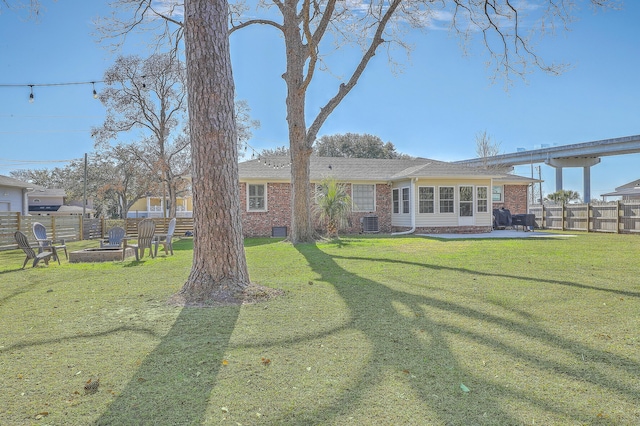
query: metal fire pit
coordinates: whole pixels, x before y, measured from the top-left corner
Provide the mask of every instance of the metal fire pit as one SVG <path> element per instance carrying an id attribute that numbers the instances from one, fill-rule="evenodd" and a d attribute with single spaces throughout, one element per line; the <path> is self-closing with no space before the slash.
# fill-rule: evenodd
<path id="1" fill-rule="evenodd" d="M 126 249 L 118 248 L 89 248 L 69 253 L 69 263 L 92 262 L 122 261 L 128 257 L 135 256 L 134 248 L 128 247 Z M 123 250 L 125 250 L 124 257 L 123 256 Z"/>

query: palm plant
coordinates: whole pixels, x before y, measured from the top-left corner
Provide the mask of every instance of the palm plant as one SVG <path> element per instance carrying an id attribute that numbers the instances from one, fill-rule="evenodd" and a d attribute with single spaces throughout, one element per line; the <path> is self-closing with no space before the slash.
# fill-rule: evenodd
<path id="1" fill-rule="evenodd" d="M 346 186 L 338 182 L 333 178 L 325 178 L 316 187 L 315 196 L 316 200 L 315 211 L 318 213 L 320 220 L 327 222 L 327 233 L 329 237 L 337 237 L 339 228 L 347 223 L 348 214 L 351 212 L 351 198 L 347 192 Z"/>
<path id="2" fill-rule="evenodd" d="M 554 193 L 550 194 L 546 197 L 548 201 L 549 200 L 554 202 L 558 204 L 567 204 L 573 201 L 581 202 L 581 199 L 579 193 L 575 191 L 571 190 L 559 190 Z"/>

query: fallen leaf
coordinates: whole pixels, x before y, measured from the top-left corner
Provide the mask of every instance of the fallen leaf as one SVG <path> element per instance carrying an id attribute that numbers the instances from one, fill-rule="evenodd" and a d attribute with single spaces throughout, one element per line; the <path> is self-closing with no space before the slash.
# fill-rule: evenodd
<path id="1" fill-rule="evenodd" d="M 270 359 L 266 358 L 263 357 L 262 360 L 262 364 L 265 365 L 269 365 L 271 361 Z"/>
<path id="2" fill-rule="evenodd" d="M 402 371 L 404 372 L 402 373 L 409 374 L 410 372 L 410 371 L 406 369 Z"/>
<path id="3" fill-rule="evenodd" d="M 39 420 L 49 415 L 49 413 L 47 412 L 42 412 L 38 414 L 35 417 L 36 420 Z"/>

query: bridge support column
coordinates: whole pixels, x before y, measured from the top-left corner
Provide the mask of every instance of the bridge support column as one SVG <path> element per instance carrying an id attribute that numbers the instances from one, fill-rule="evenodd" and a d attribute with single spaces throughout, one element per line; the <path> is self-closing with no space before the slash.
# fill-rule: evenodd
<path id="1" fill-rule="evenodd" d="M 557 192 L 563 189 L 563 168 L 561 167 L 556 167 L 555 170 L 555 186 L 556 192 Z"/>
<path id="2" fill-rule="evenodd" d="M 590 191 L 590 166 L 585 166 L 583 169 L 583 199 L 584 203 L 589 203 L 591 198 Z"/>
<path id="3" fill-rule="evenodd" d="M 576 157 L 572 158 L 553 158 L 545 162 L 556 169 L 556 191 L 563 190 L 562 173 L 562 169 L 565 167 L 583 167 L 583 194 L 581 194 L 585 203 L 589 203 L 591 198 L 590 189 L 590 168 L 595 165 L 600 163 L 601 159 L 596 157 L 591 157 L 585 158 Z"/>

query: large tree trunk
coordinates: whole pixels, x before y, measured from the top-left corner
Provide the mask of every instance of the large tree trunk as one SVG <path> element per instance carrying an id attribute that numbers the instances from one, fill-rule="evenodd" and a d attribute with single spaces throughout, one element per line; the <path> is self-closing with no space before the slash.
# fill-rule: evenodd
<path id="1" fill-rule="evenodd" d="M 304 70 L 308 48 L 304 44 L 297 24 L 298 18 L 296 11 L 297 0 L 287 0 L 283 9 L 284 34 L 287 56 L 287 66 L 284 78 L 287 85 L 287 95 L 286 99 L 291 158 L 291 180 L 292 186 L 291 199 L 291 230 L 290 239 L 292 243 L 309 242 L 314 239 L 314 232 L 311 217 L 310 166 L 310 156 L 312 152 L 312 142 L 308 144 L 305 114 L 305 103 Z"/>
<path id="2" fill-rule="evenodd" d="M 243 243 L 240 208 L 236 128 L 234 117 L 234 87 L 231 66 L 227 28 L 228 5 L 226 0 L 187 0 L 185 4 L 185 35 L 190 133 L 191 138 L 194 215 L 194 255 L 192 268 L 189 278 L 174 300 L 182 299 L 186 304 L 226 302 L 236 298 L 249 284 L 249 279 Z"/>

